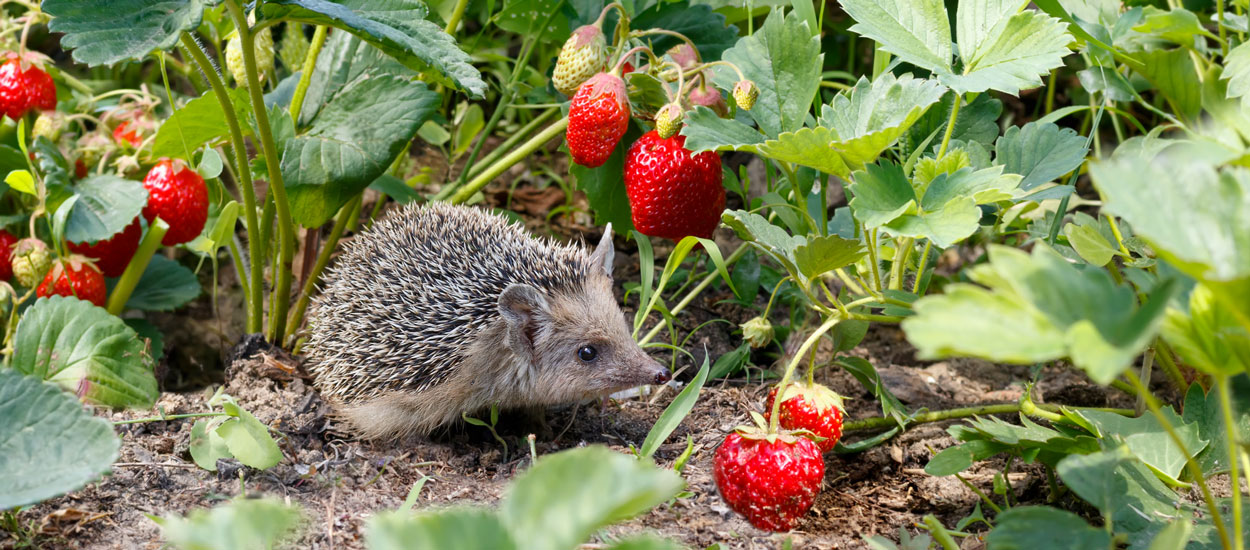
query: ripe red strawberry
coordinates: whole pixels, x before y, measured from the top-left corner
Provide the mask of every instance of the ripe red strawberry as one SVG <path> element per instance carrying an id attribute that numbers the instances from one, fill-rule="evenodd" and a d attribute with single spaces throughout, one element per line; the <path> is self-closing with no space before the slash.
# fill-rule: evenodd
<path id="1" fill-rule="evenodd" d="M 188 168 L 182 160 L 161 159 L 149 172 L 142 183 L 149 193 L 147 205 L 143 208 L 143 216 L 150 224 L 158 216 L 169 224 L 170 228 L 162 240 L 163 245 L 170 246 L 189 242 L 200 234 L 207 219 L 208 207 L 208 194 L 204 181 L 198 173 Z"/>
<path id="2" fill-rule="evenodd" d="M 35 292 L 38 297 L 46 297 L 54 295 L 73 296 L 101 307 L 105 306 L 106 294 L 106 286 L 103 274 L 99 270 L 89 259 L 79 255 L 72 255 L 55 262 Z"/>
<path id="3" fill-rule="evenodd" d="M 81 156 L 75 160 L 75 179 L 82 179 L 86 177 L 88 173 L 88 169 Z"/>
<path id="4" fill-rule="evenodd" d="M 765 434 L 760 430 L 748 428 L 729 434 L 714 455 L 714 479 L 722 497 L 732 510 L 741 514 L 755 527 L 771 531 L 789 531 L 809 511 L 820 489 L 824 476 L 824 463 L 818 448 L 810 439 L 789 434 Z"/>
<path id="5" fill-rule="evenodd" d="M 608 56 L 606 41 L 602 31 L 597 25 L 584 25 L 575 30 L 567 40 L 560 50 L 552 76 L 552 83 L 557 90 L 566 95 L 573 95 L 583 83 L 604 69 Z"/>
<path id="6" fill-rule="evenodd" d="M 67 243 L 69 250 L 95 260 L 97 266 L 106 277 L 118 277 L 123 273 L 137 249 L 142 235 L 142 230 L 138 217 L 132 223 L 118 233 L 107 239 L 99 241 L 94 244 L 82 243 Z"/>
<path id="7" fill-rule="evenodd" d="M 833 448 L 841 437 L 844 412 L 842 398 L 835 392 L 820 384 L 808 385 L 796 382 L 787 386 L 780 408 L 779 427 L 789 430 L 806 430 L 824 439 L 816 443 L 822 452 L 827 452 Z M 774 386 L 769 392 L 765 406 L 765 419 L 770 419 L 778 389 Z"/>
<path id="8" fill-rule="evenodd" d="M 571 102 L 566 139 L 574 161 L 586 167 L 595 168 L 605 163 L 626 131 L 630 116 L 630 110 L 624 82 L 619 75 L 608 73 L 598 73 L 580 87 Z"/>
<path id="9" fill-rule="evenodd" d="M 0 230 L 0 281 L 8 281 L 13 275 L 11 256 L 12 250 L 18 239 L 17 237 L 5 230 Z"/>
<path id="10" fill-rule="evenodd" d="M 0 68 L 0 112 L 15 120 L 19 119 L 33 109 L 54 110 L 57 103 L 55 85 L 50 75 L 37 66 L 23 60 L 15 53 L 9 52 L 8 59 Z"/>
<path id="11" fill-rule="evenodd" d="M 679 134 L 663 140 L 655 130 L 645 134 L 631 146 L 626 157 L 624 179 L 632 213 L 633 224 L 642 234 L 677 240 L 689 235 L 708 238 L 720 222 L 726 199 L 726 193 L 722 185 L 722 172 L 719 154 L 707 150 L 694 156 L 684 147 L 685 137 Z"/>

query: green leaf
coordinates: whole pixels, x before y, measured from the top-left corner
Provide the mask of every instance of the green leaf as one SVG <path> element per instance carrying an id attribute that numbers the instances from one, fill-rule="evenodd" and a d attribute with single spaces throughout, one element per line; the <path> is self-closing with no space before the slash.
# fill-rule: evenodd
<path id="1" fill-rule="evenodd" d="M 867 165 L 864 170 L 853 173 L 852 182 L 848 189 L 855 197 L 848 203 L 857 218 L 869 229 L 883 226 L 903 214 L 915 210 L 916 195 L 901 166 L 891 161 L 886 160 L 879 163 Z"/>
<path id="2" fill-rule="evenodd" d="M 200 468 L 210 471 L 217 471 L 217 460 L 232 457 L 226 442 L 217 434 L 216 429 L 209 429 L 210 420 L 198 420 L 193 424 L 189 442 L 189 451 L 194 461 Z"/>
<path id="3" fill-rule="evenodd" d="M 814 97 L 818 90 L 823 59 L 818 38 L 812 35 L 805 22 L 796 14 L 783 15 L 781 10 L 772 10 L 762 26 L 751 35 L 741 38 L 734 47 L 724 52 L 723 59 L 734 64 L 759 88 L 759 97 L 749 113 L 763 133 L 771 137 L 776 137 L 783 132 L 791 132 L 803 127 Z M 727 67 L 716 67 L 714 81 L 723 89 L 730 90 L 738 79 L 737 73 Z"/>
<path id="4" fill-rule="evenodd" d="M 685 550 L 686 547 L 672 540 L 664 539 L 652 534 L 645 534 L 641 535 L 636 535 L 616 542 L 607 547 L 607 550 Z"/>
<path id="5" fill-rule="evenodd" d="M 14 170 L 9 172 L 4 181 L 9 187 L 24 194 L 35 195 L 35 183 L 33 177 L 29 171 L 24 169 Z"/>
<path id="6" fill-rule="evenodd" d="M 940 248 L 945 248 L 972 235 L 976 230 L 981 213 L 972 197 L 956 197 L 937 208 L 913 214 L 906 214 L 884 225 L 890 234 L 918 238 L 927 238 Z"/>
<path id="7" fill-rule="evenodd" d="M 512 536 L 496 515 L 487 509 L 469 508 L 455 508 L 415 515 L 409 513 L 393 512 L 379 514 L 369 521 L 366 530 L 366 547 L 370 550 L 387 550 L 472 548 L 510 550 L 518 548 Z"/>
<path id="8" fill-rule="evenodd" d="M 1191 423 L 1197 426 L 1199 438 L 1209 441 L 1207 448 L 1201 453 L 1196 453 L 1197 460 L 1205 475 L 1209 476 L 1229 470 L 1228 435 L 1224 418 L 1224 412 L 1219 402 L 1218 391 L 1214 388 L 1209 392 L 1196 382 L 1189 387 L 1184 399 L 1183 418 L 1185 423 Z M 1234 435 L 1239 440 L 1250 439 L 1250 377 L 1243 375 L 1228 379 L 1234 423 Z"/>
<path id="9" fill-rule="evenodd" d="M 69 242 L 80 243 L 88 242 L 92 243 L 109 238 L 125 229 L 139 215 L 147 201 L 147 191 L 140 182 L 125 179 L 112 175 L 97 175 L 86 178 L 73 187 L 74 194 L 79 198 L 74 204 L 66 223 L 64 236 Z"/>
<path id="10" fill-rule="evenodd" d="M 699 106 L 687 113 L 681 134 L 686 137 L 685 147 L 693 153 L 708 151 L 737 151 L 756 152 L 758 146 L 767 139 L 752 127 L 732 119 L 722 119 L 707 107 Z"/>
<path id="11" fill-rule="evenodd" d="M 1114 413 L 1089 410 L 1080 413 L 1095 425 L 1103 437 L 1116 436 L 1123 439 L 1131 452 L 1165 480 L 1179 485 L 1179 476 L 1185 465 L 1187 455 L 1182 453 L 1156 418 L 1152 414 L 1134 418 L 1128 418 Z M 1200 439 L 1198 423 L 1186 423 L 1168 407 L 1162 411 L 1189 452 L 1196 455 L 1206 448 L 1207 441 Z"/>
<path id="12" fill-rule="evenodd" d="M 427 12 L 424 2 L 417 0 L 273 0 L 263 3 L 262 10 L 266 18 L 273 19 L 286 18 L 318 25 L 326 25 L 342 29 L 355 35 L 384 51 L 415 71 L 421 71 L 444 84 L 466 91 L 475 98 L 481 98 L 486 90 L 486 85 L 477 69 L 470 64 L 471 58 L 455 44 L 455 40 L 436 24 L 425 19 Z M 362 120 L 382 122 L 387 118 L 367 118 Z"/>
<path id="13" fill-rule="evenodd" d="M 1138 70 L 1159 92 L 1167 100 L 1173 111 L 1188 120 L 1194 120 L 1199 114 L 1202 108 L 1201 99 L 1202 82 L 1194 67 L 1188 50 L 1183 48 L 1169 50 L 1157 49 L 1134 53 L 1143 64 Z"/>
<path id="14" fill-rule="evenodd" d="M 1220 79 L 1228 80 L 1226 93 L 1228 98 L 1241 98 L 1242 109 L 1250 109 L 1250 42 L 1243 42 L 1230 50 L 1225 60 Z"/>
<path id="15" fill-rule="evenodd" d="M 184 550 L 268 549 L 277 548 L 282 541 L 290 539 L 299 523 L 301 515 L 297 507 L 287 505 L 275 498 L 241 498 L 210 509 L 194 509 L 185 518 L 172 515 L 161 518 L 152 517 L 161 527 L 162 535 L 166 542 Z"/>
<path id="16" fill-rule="evenodd" d="M 1250 170 L 1236 166 L 1219 172 L 1213 167 L 1173 157 L 1166 153 L 1152 161 L 1131 154 L 1092 164 L 1090 170 L 1094 184 L 1105 199 L 1104 210 L 1127 221 L 1138 235 L 1148 242 L 1161 257 L 1184 272 L 1208 284 L 1217 297 L 1226 302 L 1244 326 L 1250 328 L 1250 296 L 1243 295 L 1250 286 Z M 1140 185 L 1144 180 L 1152 185 Z"/>
<path id="17" fill-rule="evenodd" d="M 862 77 L 851 90 L 840 92 L 829 105 L 823 106 L 819 122 L 835 131 L 839 141 L 830 144 L 847 165 L 855 169 L 872 162 L 920 119 L 948 90 L 935 80 L 913 78 L 909 73 L 896 78 L 892 73 L 884 73 L 871 83 Z"/>
<path id="18" fill-rule="evenodd" d="M 1094 66 L 1077 72 L 1077 75 L 1082 87 L 1091 94 L 1102 92 L 1111 101 L 1126 102 L 1133 101 L 1136 95 L 1133 87 L 1123 75 L 1112 69 L 1103 67 Z"/>
<path id="19" fill-rule="evenodd" d="M 331 33 L 317 59 L 316 65 L 306 93 L 299 123 L 301 127 L 311 123 L 324 104 L 345 86 L 367 73 L 375 75 L 387 74 L 409 78 L 416 77 L 417 73 L 376 47 L 349 33 Z"/>
<path id="20" fill-rule="evenodd" d="M 204 8 L 217 2 L 209 0 L 112 0 L 106 3 L 95 0 L 46 0 L 41 5 L 42 11 L 53 17 L 48 27 L 51 32 L 64 34 L 60 41 L 61 47 L 73 51 L 73 60 L 90 66 L 111 65 L 130 59 L 142 59 L 154 50 L 168 50 L 177 43 L 182 32 L 195 30 L 200 24 Z"/>
<path id="21" fill-rule="evenodd" d="M 830 148 L 838 139 L 836 132 L 831 129 L 823 127 L 803 128 L 793 132 L 785 132 L 770 140 L 758 145 L 756 152 L 761 155 L 774 160 L 807 166 L 829 174 L 845 176 L 850 174 L 850 170 L 840 155 L 834 153 Z"/>
<path id="22" fill-rule="evenodd" d="M 862 36 L 877 41 L 884 50 L 896 55 L 903 61 L 939 74 L 949 73 L 952 54 L 952 37 L 947 13 L 942 0 L 840 0 L 842 7 L 856 22 L 849 30 Z"/>
<path id="23" fill-rule="evenodd" d="M 742 240 L 750 242 L 782 264 L 784 268 L 798 279 L 799 275 L 794 256 L 794 250 L 800 245 L 806 242 L 803 237 L 792 236 L 783 229 L 772 224 L 761 215 L 741 210 L 727 211 L 722 215 L 722 221 L 736 232 Z"/>
<path id="24" fill-rule="evenodd" d="M 965 355 L 1006 362 L 1026 364 L 1054 360 L 1067 355 L 1095 381 L 1106 385 L 1128 367 L 1154 336 L 1162 318 L 1163 309 L 1175 285 L 1166 283 L 1156 290 L 1145 305 L 1138 307 L 1133 289 L 1115 284 L 1105 270 L 1080 269 L 1046 246 L 1036 246 L 1032 254 L 1001 246 L 989 247 L 990 262 L 970 269 L 968 277 L 987 288 L 961 283 L 947 287 L 946 294 L 923 297 L 915 305 L 916 315 L 901 322 L 908 338 L 925 359 Z M 960 326 L 960 331 L 949 330 L 951 326 Z"/>
<path id="25" fill-rule="evenodd" d="M 1176 309 L 1168 309 L 1163 326 L 1163 333 L 1169 343 L 1187 364 L 1205 373 L 1220 376 L 1227 376 L 1250 371 L 1250 331 L 1238 322 L 1231 304 L 1218 299 L 1210 287 L 1204 284 L 1197 284 L 1190 293 L 1187 313 Z"/>
<path id="26" fill-rule="evenodd" d="M 721 355 L 712 366 L 708 376 L 715 379 L 722 378 L 733 374 L 742 369 L 748 361 L 750 356 L 750 348 L 748 343 L 743 343 L 738 347 Z"/>
<path id="27" fill-rule="evenodd" d="M 559 43 L 567 38 L 572 27 L 561 9 L 562 4 L 561 0 L 506 0 L 501 11 L 492 18 L 493 22 L 502 29 L 524 36 L 536 36 L 545 42 Z M 546 19 L 548 15 L 553 15 L 545 28 L 535 28 L 537 24 Z"/>
<path id="28" fill-rule="evenodd" d="M 1071 52 L 1067 46 L 1073 39 L 1067 32 L 1066 24 L 1039 11 L 1025 10 L 997 23 L 989 32 L 972 55 L 963 59 L 963 74 L 940 74 L 939 80 L 959 93 L 982 92 L 991 89 L 1014 95 L 1021 90 L 1041 86 L 1040 76 L 1062 65 L 1062 59 Z M 968 2 L 961 2 L 962 9 Z"/>
<path id="29" fill-rule="evenodd" d="M 1176 494 L 1166 486 L 1143 464 L 1134 458 L 1125 446 L 1109 450 L 1087 455 L 1072 455 L 1060 461 L 1056 469 L 1064 483 L 1079 496 L 1109 516 L 1117 532 L 1128 535 L 1130 547 L 1148 543 L 1156 533 L 1176 519 L 1191 521 L 1195 505 L 1176 498 Z M 1214 536 L 1214 530 L 1208 521 L 1197 528 L 1203 538 Z"/>
<path id="30" fill-rule="evenodd" d="M 1159 532 L 1152 541 L 1148 550 L 1184 550 L 1191 537 L 1193 528 L 1189 521 L 1182 520 L 1178 520 L 1173 522 Z"/>
<path id="31" fill-rule="evenodd" d="M 976 204 L 987 204 L 1011 199 L 1021 180 L 1020 176 L 1013 174 L 1004 174 L 1001 165 L 974 171 L 969 167 L 959 169 L 949 174 L 940 174 L 933 179 L 927 187 L 919 205 L 926 211 L 936 211 L 956 198 L 969 198 Z"/>
<path id="32" fill-rule="evenodd" d="M 1110 534 L 1104 530 L 1091 526 L 1079 516 L 1068 511 L 1042 506 L 1020 506 L 1008 510 L 997 517 L 995 527 L 986 537 L 987 548 L 995 550 L 1031 550 L 1039 548 L 1062 548 L 1070 550 L 1103 550 L 1112 546 Z"/>
<path id="33" fill-rule="evenodd" d="M 1113 248 L 1095 227 L 1070 223 L 1064 226 L 1064 233 L 1073 248 L 1081 258 L 1090 264 L 1099 267 L 1106 266 L 1119 251 Z"/>
<path id="34" fill-rule="evenodd" d="M 141 277 L 134 291 L 126 303 L 126 308 L 150 311 L 171 311 L 189 302 L 199 296 L 202 290 L 197 278 L 191 271 L 174 260 L 161 255 L 154 255 Z"/>
<path id="35" fill-rule="evenodd" d="M 960 0 L 958 4 L 955 21 L 956 27 L 956 40 L 958 44 L 959 55 L 965 66 L 971 61 L 983 57 L 989 53 L 995 42 L 1001 35 L 1003 28 L 1011 17 L 1021 10 L 1027 2 L 1019 0 Z"/>
<path id="36" fill-rule="evenodd" d="M 59 384 L 89 402 L 111 407 L 149 408 L 158 396 L 157 383 L 153 373 L 154 361 L 147 352 L 145 342 L 118 318 L 107 313 L 104 309 L 73 297 L 54 296 L 40 299 L 22 316 L 17 328 L 14 353 L 11 366 L 20 372 Z"/>
<path id="37" fill-rule="evenodd" d="M 151 156 L 156 157 L 185 158 L 188 151 L 194 151 L 206 144 L 215 143 L 228 135 L 228 128 L 223 109 L 214 91 L 210 90 L 200 97 L 193 99 L 177 110 L 158 129 L 151 145 Z M 251 114 L 250 97 L 245 89 L 241 88 L 228 89 L 227 95 L 233 107 L 237 121 L 246 121 Z M 241 130 L 246 136 L 251 134 L 251 125 L 241 123 Z"/>
<path id="38" fill-rule="evenodd" d="M 1146 5 L 1142 10 L 1142 22 L 1131 29 L 1142 34 L 1152 35 L 1188 48 L 1193 48 L 1196 35 L 1206 36 L 1215 39 L 1219 38 L 1203 28 L 1196 14 L 1181 7 L 1176 7 L 1169 10 L 1162 10 L 1153 6 Z"/>
<path id="39" fill-rule="evenodd" d="M 272 467 L 282 460 L 283 454 L 269 433 L 268 428 L 247 411 L 228 401 L 223 408 L 231 416 L 215 430 L 225 443 L 231 454 L 245 465 L 262 470 Z"/>
<path id="40" fill-rule="evenodd" d="M 407 141 L 411 140 L 421 125 L 433 112 L 439 101 L 439 95 L 424 84 L 384 75 L 370 77 L 366 75 L 343 88 L 317 116 L 308 132 L 287 142 L 282 157 L 282 172 L 289 195 L 294 220 L 305 227 L 316 227 L 326 222 L 349 200 L 358 194 L 385 171 Z"/>
<path id="41" fill-rule="evenodd" d="M 7 510 L 34 503 L 75 490 L 96 479 L 109 468 L 118 455 L 120 443 L 108 421 L 91 416 L 76 399 L 52 385 L 10 369 L 0 368 L 0 509 Z"/>
<path id="42" fill-rule="evenodd" d="M 703 363 L 693 379 L 665 409 L 661 416 L 652 427 L 638 452 L 639 458 L 651 458 L 660 446 L 687 416 L 693 407 L 708 376 L 709 372 L 708 356 L 705 354 Z"/>
<path id="43" fill-rule="evenodd" d="M 1079 168 L 1087 153 L 1086 139 L 1069 128 L 1061 128 L 1054 124 L 1030 122 L 1021 127 L 1009 127 L 995 143 L 995 162 L 1003 165 L 1005 172 L 1024 176 L 1019 188 L 1027 191 Z"/>
<path id="44" fill-rule="evenodd" d="M 644 11 L 629 22 L 630 29 L 636 31 L 655 28 L 659 28 L 679 33 L 690 39 L 696 47 L 702 59 L 706 61 L 720 60 L 725 50 L 733 46 L 739 38 L 738 28 L 734 25 L 727 25 L 725 15 L 713 10 L 713 6 L 702 4 L 672 3 L 664 2 Z M 654 35 L 646 37 L 656 52 L 663 52 L 682 41 L 678 38 L 666 35 Z"/>
<path id="45" fill-rule="evenodd" d="M 627 196 L 623 178 L 625 158 L 629 144 L 636 140 L 642 134 L 631 124 L 626 134 L 605 163 L 597 168 L 589 168 L 575 163 L 571 164 L 569 170 L 576 180 L 577 188 L 585 193 L 589 204 L 595 215 L 594 221 L 597 226 L 612 223 L 616 231 L 626 234 L 633 229 L 631 206 Z"/>
<path id="46" fill-rule="evenodd" d="M 403 181 L 389 174 L 384 174 L 380 176 L 369 185 L 369 189 L 383 193 L 392 198 L 399 204 L 407 204 L 414 201 L 418 201 L 422 199 L 422 195 L 408 185 Z"/>
<path id="47" fill-rule="evenodd" d="M 605 526 L 641 513 L 673 497 L 685 484 L 676 473 L 600 446 L 590 446 L 564 451 L 543 457 L 528 471 L 516 479 L 500 507 L 500 515 L 510 532 L 527 534 L 526 548 L 532 550 L 555 550 L 571 548 L 585 541 L 592 533 Z"/>
<path id="48" fill-rule="evenodd" d="M 866 255 L 868 251 L 859 240 L 846 239 L 836 235 L 830 235 L 824 236 L 815 235 L 808 237 L 807 242 L 797 246 L 793 253 L 797 269 L 806 279 L 806 284 L 810 285 L 811 281 L 824 273 L 853 264 Z"/>

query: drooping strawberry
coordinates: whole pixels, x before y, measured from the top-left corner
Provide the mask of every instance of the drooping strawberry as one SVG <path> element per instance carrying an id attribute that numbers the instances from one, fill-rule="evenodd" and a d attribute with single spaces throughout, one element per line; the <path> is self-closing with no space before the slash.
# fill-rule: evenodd
<path id="1" fill-rule="evenodd" d="M 691 106 L 703 106 L 707 107 L 721 117 L 726 117 L 729 112 L 728 106 L 719 90 L 712 87 L 707 86 L 702 82 L 690 91 L 687 97 Z"/>
<path id="2" fill-rule="evenodd" d="M 618 74 L 611 73 L 598 73 L 581 85 L 571 102 L 566 133 L 566 139 L 574 161 L 583 166 L 594 168 L 603 165 L 610 156 L 627 129 L 630 116 L 630 109 L 626 94 L 625 84 Z"/>
<path id="3" fill-rule="evenodd" d="M 731 509 L 742 515 L 755 527 L 770 531 L 789 531 L 809 511 L 821 487 L 824 476 L 824 463 L 818 448 L 810 439 L 783 432 L 770 434 L 756 428 L 741 428 L 727 436 L 714 455 L 714 479 L 721 495 Z"/>
<path id="4" fill-rule="evenodd" d="M 95 260 L 96 264 L 105 277 L 118 277 L 123 273 L 137 249 L 142 236 L 142 230 L 139 219 L 135 218 L 132 223 L 118 233 L 107 239 L 99 241 L 94 244 L 84 243 L 67 243 L 69 250 Z"/>
<path id="5" fill-rule="evenodd" d="M 178 160 L 162 159 L 152 168 L 144 179 L 143 184 L 149 195 L 148 201 L 143 210 L 143 216 L 150 224 L 158 216 L 169 224 L 170 228 L 162 240 L 162 245 L 171 246 L 191 241 L 201 233 L 207 218 L 208 208 L 208 194 L 204 181 L 199 174 L 186 166 L 185 162 Z"/>
<path id="6" fill-rule="evenodd" d="M 18 240 L 17 237 L 5 230 L 0 230 L 0 281 L 8 281 L 13 275 L 12 265 L 10 256 L 13 248 Z"/>
<path id="7" fill-rule="evenodd" d="M 779 411 L 779 424 L 781 428 L 789 430 L 805 430 L 823 439 L 815 442 L 822 452 L 827 452 L 833 448 L 841 437 L 844 411 L 841 395 L 822 385 L 793 382 L 785 389 Z M 765 418 L 770 419 L 778 389 L 774 386 L 769 392 L 765 406 Z"/>
<path id="8" fill-rule="evenodd" d="M 132 126 L 131 121 L 121 121 L 114 129 L 112 134 L 116 142 L 120 145 L 128 145 L 132 147 L 138 147 L 144 139 L 140 136 L 138 128 Z"/>
<path id="9" fill-rule="evenodd" d="M 645 134 L 631 146 L 626 156 L 624 180 L 631 207 L 633 224 L 642 234 L 677 240 L 689 235 L 708 238 L 720 222 L 726 199 L 726 192 L 722 185 L 722 170 L 719 155 L 711 150 L 694 155 L 684 147 L 685 137 L 679 134 L 663 140 L 655 130 Z"/>
<path id="10" fill-rule="evenodd" d="M 55 85 L 50 75 L 39 67 L 20 58 L 16 53 L 9 52 L 6 60 L 0 67 L 0 112 L 16 121 L 32 110 L 54 110 L 57 103 Z"/>
<path id="11" fill-rule="evenodd" d="M 740 109 L 749 110 L 753 107 L 759 95 L 759 89 L 754 82 L 747 80 L 743 80 L 736 83 L 731 93 L 737 105 Z"/>
<path id="12" fill-rule="evenodd" d="M 597 25 L 584 25 L 575 30 L 561 48 L 552 76 L 553 87 L 567 96 L 572 96 L 584 82 L 605 69 L 608 56 L 606 41 L 602 31 Z"/>
<path id="13" fill-rule="evenodd" d="M 101 307 L 105 305 L 107 291 L 104 276 L 94 264 L 85 257 L 76 254 L 56 261 L 36 290 L 36 296 L 45 297 L 54 295 L 73 296 Z"/>

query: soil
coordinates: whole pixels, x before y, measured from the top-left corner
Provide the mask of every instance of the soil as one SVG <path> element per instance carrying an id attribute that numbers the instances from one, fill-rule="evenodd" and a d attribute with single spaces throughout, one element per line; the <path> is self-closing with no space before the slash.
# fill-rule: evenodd
<path id="1" fill-rule="evenodd" d="M 363 528 L 374 513 L 399 507 L 416 481 L 431 475 L 419 496 L 418 510 L 473 503 L 489 506 L 497 502 L 509 481 L 531 462 L 524 438 L 534 430 L 541 434 L 535 446 L 539 456 L 578 446 L 600 444 L 625 453 L 640 444 L 677 391 L 666 387 L 646 396 L 550 409 L 540 430 L 515 415 L 504 415 L 500 433 L 509 444 L 506 450 L 483 428 L 456 425 L 430 437 L 392 443 L 363 442 L 343 433 L 299 368 L 300 360 L 255 339 L 246 339 L 225 362 L 224 391 L 260 420 L 279 432 L 284 461 L 262 472 L 229 460 L 219 461 L 216 473 L 200 469 L 192 461 L 187 447 L 194 419 L 120 425 L 121 455 L 109 476 L 80 490 L 22 511 L 18 519 L 39 533 L 34 541 L 48 548 L 127 549 L 161 548 L 159 528 L 147 515 L 181 514 L 241 495 L 273 495 L 303 506 L 305 520 L 295 548 L 363 548 Z M 811 512 L 793 532 L 775 535 L 754 528 L 724 505 L 713 484 L 711 461 L 716 445 L 736 426 L 749 423 L 749 411 L 761 410 L 767 388 L 754 369 L 752 379 L 709 380 L 691 414 L 656 453 L 656 463 L 669 468 L 691 440 L 695 451 L 682 473 L 691 495 L 605 530 L 600 537 L 651 529 L 695 549 L 717 544 L 730 549 L 782 548 L 787 538 L 794 549 L 864 548 L 866 536 L 879 535 L 899 541 L 900 530 L 915 534 L 924 515 L 934 514 L 949 527 L 971 513 L 979 498 L 956 479 L 927 476 L 922 470 L 932 454 L 954 443 L 944 429 L 953 422 L 918 425 L 887 442 L 855 455 L 826 454 L 826 483 Z M 875 364 L 886 386 L 912 410 L 1015 402 L 1032 374 L 1027 367 L 1003 366 L 975 360 L 919 361 L 898 328 L 875 323 L 863 343 L 851 352 Z M 178 318 L 161 318 L 162 329 L 167 333 L 166 389 L 197 386 L 187 379 L 214 378 L 214 346 L 188 344 L 212 331 L 211 309 L 202 304 L 183 314 L 182 330 L 172 330 Z M 1127 397 L 1093 385 L 1073 370 L 1050 366 L 1042 371 L 1035 395 L 1040 401 L 1095 406 L 1132 406 Z M 757 312 L 725 302 L 730 295 L 713 287 L 678 317 L 683 335 L 711 318 L 743 323 Z M 817 379 L 845 396 L 849 420 L 880 415 L 876 400 L 848 373 L 832 367 L 818 370 Z M 730 324 L 714 323 L 701 328 L 686 346 L 701 361 L 704 348 L 713 359 L 742 342 Z M 1048 492 L 1043 471 L 1027 465 L 1011 469 L 1012 502 L 1043 502 Z M 205 412 L 214 386 L 163 393 L 157 406 L 167 414 Z M 966 472 L 966 480 L 988 494 L 1004 463 L 991 459 Z M 624 250 L 618 254 L 618 293 L 622 281 L 637 280 L 637 257 Z M 552 232 L 568 236 L 585 229 L 589 220 L 560 217 Z M 112 421 L 151 417 L 153 411 L 101 412 Z M 551 187 L 519 195 L 527 203 L 560 191 Z M 677 363 L 687 380 L 694 364 L 685 358 Z M 757 352 L 754 364 L 769 368 L 769 355 Z M 976 536 L 964 538 L 963 548 L 982 548 Z M 223 309 L 235 309 L 235 297 L 222 298 Z M 0 533 L 0 548 L 15 544 Z M 724 230 L 716 239 L 730 241 L 733 233 Z M 830 350 L 822 349 L 817 356 L 826 361 Z M 868 434 L 847 434 L 847 442 Z"/>

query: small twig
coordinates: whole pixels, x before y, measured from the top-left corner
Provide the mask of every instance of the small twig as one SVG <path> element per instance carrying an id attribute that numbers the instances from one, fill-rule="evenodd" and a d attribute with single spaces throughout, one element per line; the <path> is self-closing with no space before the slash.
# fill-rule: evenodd
<path id="1" fill-rule="evenodd" d="M 190 469 L 198 468 L 198 466 L 194 464 L 182 463 L 156 463 L 134 462 L 124 463 L 120 462 L 111 465 L 115 467 L 164 467 Z"/>

